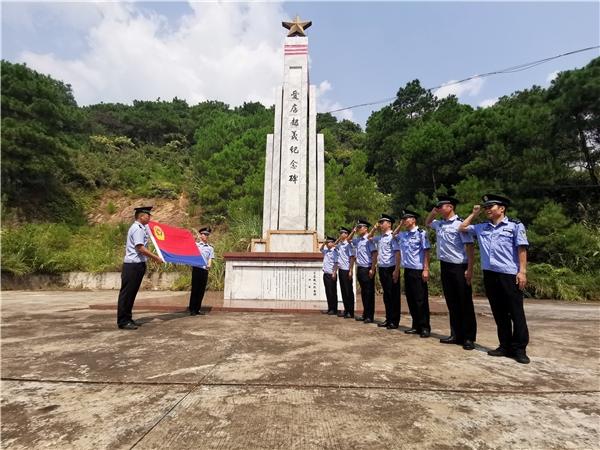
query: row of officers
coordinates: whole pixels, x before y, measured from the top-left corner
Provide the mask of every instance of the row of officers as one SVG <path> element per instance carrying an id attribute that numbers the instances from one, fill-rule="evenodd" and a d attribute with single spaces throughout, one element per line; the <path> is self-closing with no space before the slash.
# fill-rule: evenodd
<path id="1" fill-rule="evenodd" d="M 526 282 L 528 240 L 522 223 L 506 216 L 511 201 L 503 196 L 488 193 L 482 197 L 482 204 L 474 206 L 471 214 L 464 220 L 454 212 L 459 200 L 449 196 L 439 196 L 438 201 L 425 220 L 425 225 L 435 230 L 437 257 L 440 261 L 442 287 L 449 314 L 450 335 L 439 340 L 444 344 L 460 345 L 466 350 L 474 350 L 476 341 L 477 325 L 471 287 L 474 257 L 474 239 L 478 242 L 484 286 L 496 324 L 499 343 L 498 348 L 488 351 L 489 356 L 512 358 L 523 365 L 531 362 L 526 352 L 529 336 L 523 305 L 523 292 Z M 361 219 L 352 230 L 341 226 L 338 239 L 327 236 L 321 248 L 323 255 L 323 278 L 329 309 L 323 313 L 348 318 L 354 318 L 354 295 L 352 287 L 352 278 L 355 265 L 357 280 L 361 289 L 363 315 L 355 318 L 367 324 L 374 323 L 375 303 L 375 276 L 377 272 L 382 287 L 385 310 L 385 321 L 377 323 L 379 327 L 398 329 L 400 320 L 400 269 L 403 268 L 406 298 L 412 320 L 412 327 L 404 332 L 426 338 L 431 334 L 428 287 L 431 248 L 426 232 L 417 225 L 419 214 L 405 209 L 398 225 L 394 228 L 395 218 L 383 213 L 375 226 Z M 337 279 L 340 285 L 344 308 L 344 312 L 338 312 Z M 477 224 L 471 223 L 483 210 L 488 220 Z"/>

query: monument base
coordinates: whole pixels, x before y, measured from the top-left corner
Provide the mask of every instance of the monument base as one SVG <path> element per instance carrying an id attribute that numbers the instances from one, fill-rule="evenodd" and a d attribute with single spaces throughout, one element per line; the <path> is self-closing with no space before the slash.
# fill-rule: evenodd
<path id="1" fill-rule="evenodd" d="M 264 252 L 262 253 L 225 253 L 224 257 L 226 264 L 224 302 L 224 307 L 237 308 L 293 309 L 305 309 L 310 310 L 327 309 L 327 302 L 323 282 L 322 253 L 298 253 Z M 338 310 L 343 312 L 344 308 L 338 282 Z"/>
<path id="2" fill-rule="evenodd" d="M 316 231 L 306 230 L 268 230 L 264 239 L 251 239 L 251 252 L 288 253 L 291 248 L 296 252 L 305 253 L 317 253 L 320 245 Z"/>

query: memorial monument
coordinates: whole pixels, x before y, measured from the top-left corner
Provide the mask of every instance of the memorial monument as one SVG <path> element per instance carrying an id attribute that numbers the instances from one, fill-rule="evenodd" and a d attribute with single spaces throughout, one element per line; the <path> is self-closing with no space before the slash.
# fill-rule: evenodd
<path id="1" fill-rule="evenodd" d="M 254 242 L 254 250 L 272 252 L 286 251 L 301 252 L 318 252 L 318 240 L 324 238 L 324 145 L 323 136 L 316 133 L 316 88 L 309 84 L 308 61 L 308 39 L 303 31 L 310 26 L 312 22 L 301 22 L 297 16 L 294 22 L 282 22 L 283 26 L 290 30 L 284 44 L 284 84 L 276 89 L 274 134 L 267 135 L 265 170 L 262 240 Z"/>
<path id="2" fill-rule="evenodd" d="M 313 24 L 296 17 L 294 21 L 281 23 L 289 31 L 284 43 L 284 68 L 283 85 L 276 88 L 275 103 L 274 133 L 267 135 L 266 148 L 262 237 L 252 241 L 251 253 L 225 253 L 226 268 L 224 298 L 224 305 L 230 307 L 248 307 L 272 309 L 312 309 L 327 308 L 322 276 L 322 256 L 318 249 L 324 237 L 324 136 L 316 133 L 316 87 L 309 84 L 308 60 L 308 39 L 304 31 Z"/>

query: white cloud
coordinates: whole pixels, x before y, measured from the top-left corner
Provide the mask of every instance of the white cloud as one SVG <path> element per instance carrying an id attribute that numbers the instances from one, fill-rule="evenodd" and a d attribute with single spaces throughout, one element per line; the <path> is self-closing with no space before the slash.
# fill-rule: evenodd
<path id="1" fill-rule="evenodd" d="M 31 68 L 50 75 L 71 85 L 78 105 L 115 102 L 129 103 L 135 100 L 171 99 L 175 97 L 186 100 L 191 104 L 206 100 L 218 100 L 236 106 L 246 101 L 258 101 L 268 106 L 274 104 L 274 88 L 283 82 L 283 43 L 285 35 L 277 25 L 286 15 L 279 3 L 189 3 L 190 12 L 179 19 L 176 24 L 146 7 L 142 9 L 133 4 L 118 3 L 85 4 L 80 3 L 38 4 L 37 9 L 27 8 L 15 12 L 25 24 L 28 17 L 34 17 L 27 26 L 35 27 L 42 13 L 53 21 L 62 20 L 61 26 L 84 31 L 86 50 L 74 60 L 51 53 L 21 52 L 19 61 L 27 63 Z M 327 98 L 333 87 L 327 79 L 317 85 L 317 111 L 324 112 L 341 108 L 341 104 Z M 339 119 L 353 120 L 352 110 L 333 113 Z M 78 13 L 84 17 L 81 23 L 76 22 Z"/>
<path id="2" fill-rule="evenodd" d="M 323 80 L 316 88 L 316 93 L 318 97 L 319 97 L 332 89 L 332 85 L 331 84 L 328 80 Z"/>
<path id="3" fill-rule="evenodd" d="M 492 106 L 497 102 L 499 98 L 497 97 L 492 98 L 486 99 L 480 102 L 478 106 L 485 108 L 488 107 Z"/>
<path id="4" fill-rule="evenodd" d="M 343 106 L 338 102 L 332 100 L 327 97 L 327 93 L 334 89 L 328 80 L 325 80 L 316 86 L 317 106 L 317 112 L 322 113 L 342 108 Z M 337 119 L 341 120 L 345 119 L 353 121 L 354 119 L 352 110 L 341 111 L 332 113 Z"/>
<path id="5" fill-rule="evenodd" d="M 484 83 L 484 79 L 480 78 L 475 78 L 462 83 L 454 84 L 458 80 L 451 80 L 445 83 L 433 93 L 437 98 L 444 98 L 453 95 L 459 98 L 467 96 L 474 96 L 479 93 Z"/>
<path id="6" fill-rule="evenodd" d="M 546 82 L 549 84 L 558 76 L 559 72 L 558 70 L 551 72 L 546 78 Z"/>
<path id="7" fill-rule="evenodd" d="M 103 4 L 87 2 L 12 2 L 3 2 L 2 9 L 2 17 L 3 25 L 18 28 L 23 32 L 33 32 L 37 29 L 59 23 L 64 27 L 77 30 L 85 30 L 98 23 L 102 16 L 102 10 L 115 6 L 108 3 Z"/>
<path id="8" fill-rule="evenodd" d="M 83 105 L 101 102 L 130 102 L 135 99 L 146 100 L 180 98 L 192 103 L 215 99 L 234 105 L 249 101 L 259 101 L 266 105 L 273 104 L 274 87 L 281 83 L 283 71 L 282 46 L 284 35 L 278 27 L 271 25 L 280 21 L 285 15 L 279 3 L 194 3 L 189 4 L 192 12 L 185 16 L 174 26 L 163 16 L 136 8 L 135 4 L 109 3 L 96 4 L 94 12 L 88 14 L 97 18 L 86 32 L 87 51 L 76 59 L 62 58 L 52 53 L 23 52 L 19 59 L 34 69 L 50 75 L 72 85 L 77 102 Z M 72 13 L 65 16 L 66 23 L 72 22 Z"/>

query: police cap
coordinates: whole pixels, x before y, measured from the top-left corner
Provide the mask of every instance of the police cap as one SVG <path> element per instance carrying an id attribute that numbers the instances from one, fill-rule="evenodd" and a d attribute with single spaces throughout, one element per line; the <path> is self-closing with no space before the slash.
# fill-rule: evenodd
<path id="1" fill-rule="evenodd" d="M 135 214 L 145 213 L 151 215 L 151 210 L 154 208 L 151 206 L 141 206 L 143 207 L 138 207 L 134 208 Z"/>
<path id="2" fill-rule="evenodd" d="M 445 204 L 452 204 L 455 208 L 458 203 L 459 203 L 458 199 L 455 198 L 450 196 L 444 195 L 439 195 L 438 197 L 438 201 L 436 207 L 438 208 Z"/>
<path id="3" fill-rule="evenodd" d="M 350 230 L 348 228 L 344 227 L 340 227 L 339 230 L 340 233 L 345 233 L 349 234 L 350 232 Z"/>
<path id="4" fill-rule="evenodd" d="M 210 235 L 210 234 L 212 230 L 208 227 L 204 227 L 202 228 L 201 228 L 197 231 L 201 234 Z"/>
<path id="5" fill-rule="evenodd" d="M 404 209 L 406 210 L 403 210 L 402 217 L 400 218 L 404 219 L 413 218 L 417 219 L 421 216 L 419 214 L 413 211 L 408 210 Z"/>
<path id="6" fill-rule="evenodd" d="M 378 221 L 379 223 L 383 221 L 388 221 L 393 224 L 395 222 L 395 218 L 393 216 L 386 214 L 381 214 L 381 216 L 379 220 Z"/>
<path id="7" fill-rule="evenodd" d="M 482 198 L 483 203 L 482 207 L 486 208 L 495 205 L 495 204 L 500 205 L 507 207 L 510 205 L 511 201 L 506 197 L 500 195 L 494 194 L 485 194 Z"/>
<path id="8" fill-rule="evenodd" d="M 373 225 L 366 220 L 364 219 L 358 219 L 357 222 L 356 226 L 359 227 L 364 227 L 362 226 L 369 228 Z"/>

